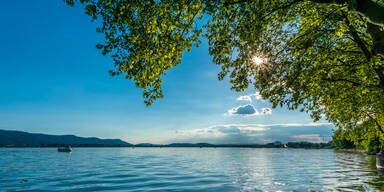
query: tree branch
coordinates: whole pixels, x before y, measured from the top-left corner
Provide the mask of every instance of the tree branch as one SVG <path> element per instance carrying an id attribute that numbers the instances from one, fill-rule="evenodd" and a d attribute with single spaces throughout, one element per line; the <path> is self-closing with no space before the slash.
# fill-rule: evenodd
<path id="1" fill-rule="evenodd" d="M 325 81 L 336 82 L 346 82 L 350 83 L 355 86 L 358 86 L 362 84 L 355 82 L 351 80 L 345 79 L 335 79 L 327 78 L 323 78 L 321 79 Z"/>
<path id="2" fill-rule="evenodd" d="M 239 0 L 237 1 L 229 2 L 225 2 L 224 5 L 224 7 L 231 5 L 240 4 L 249 2 L 249 0 Z"/>
<path id="3" fill-rule="evenodd" d="M 363 40 L 361 39 L 359 35 L 355 29 L 350 23 L 347 17 L 345 17 L 345 20 L 348 27 L 349 31 L 348 31 L 350 35 L 352 35 L 354 41 L 357 43 L 358 47 L 362 50 L 367 61 L 371 61 L 370 60 L 372 56 L 372 55 L 368 48 L 365 44 Z"/>
<path id="4" fill-rule="evenodd" d="M 384 129 L 383 128 L 377 120 L 368 113 L 367 112 L 367 116 L 374 121 L 378 128 L 380 132 L 384 135 Z"/>
<path id="5" fill-rule="evenodd" d="M 326 78 L 322 78 L 322 80 L 332 82 L 345 82 L 350 83 L 354 86 L 362 86 L 373 89 L 381 89 L 381 87 L 376 85 L 364 85 L 361 83 L 357 82 L 347 79 L 340 78 L 338 79 Z"/>

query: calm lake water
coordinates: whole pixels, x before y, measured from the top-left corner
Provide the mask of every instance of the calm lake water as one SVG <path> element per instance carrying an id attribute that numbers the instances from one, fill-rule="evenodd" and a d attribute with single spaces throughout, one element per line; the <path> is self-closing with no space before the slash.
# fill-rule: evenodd
<path id="1" fill-rule="evenodd" d="M 0 148 L 0 191 L 307 191 L 384 191 L 384 177 L 379 175 L 375 168 L 374 156 L 337 152 L 330 150 L 280 149 L 215 148 L 74 148 L 74 153 L 58 153 L 55 148 Z"/>

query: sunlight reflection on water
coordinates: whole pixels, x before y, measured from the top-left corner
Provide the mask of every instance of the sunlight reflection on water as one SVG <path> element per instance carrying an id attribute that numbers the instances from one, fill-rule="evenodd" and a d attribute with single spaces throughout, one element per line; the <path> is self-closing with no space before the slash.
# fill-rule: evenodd
<path id="1" fill-rule="evenodd" d="M 337 152 L 329 150 L 281 149 L 212 148 L 75 148 L 73 153 L 59 153 L 53 148 L 0 148 L 0 191 L 34 191 L 38 190 L 57 191 L 194 191 L 332 191 L 377 191 L 384 190 L 384 177 L 378 176 L 374 163 L 374 156 Z"/>

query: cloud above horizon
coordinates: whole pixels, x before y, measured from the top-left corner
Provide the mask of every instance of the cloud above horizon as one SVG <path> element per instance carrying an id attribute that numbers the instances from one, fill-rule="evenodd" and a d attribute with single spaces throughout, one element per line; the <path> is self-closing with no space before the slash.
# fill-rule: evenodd
<path id="1" fill-rule="evenodd" d="M 265 105 L 265 103 L 260 103 L 260 101 L 264 102 L 264 101 L 259 92 L 255 92 L 254 94 L 244 95 L 240 96 L 235 100 L 243 102 L 248 102 L 248 104 L 238 106 L 228 110 L 226 114 L 232 115 L 251 116 L 268 115 L 272 115 L 272 109 L 268 107 L 264 106 L 259 109 L 261 110 L 257 110 L 254 104 L 261 105 Z"/>
<path id="2" fill-rule="evenodd" d="M 322 142 L 328 142 L 331 138 L 333 125 L 328 123 L 309 123 L 307 124 L 235 124 L 218 125 L 200 129 L 186 130 L 181 130 L 177 131 L 175 137 L 171 142 L 187 142 L 194 143 L 205 142 L 215 144 L 243 144 L 268 143 L 276 141 L 280 141 L 284 143 L 289 142 L 294 142 L 305 141 L 317 143 Z"/>
<path id="3" fill-rule="evenodd" d="M 270 108 L 262 108 L 262 114 L 267 115 L 272 115 L 272 109 Z"/>
<path id="4" fill-rule="evenodd" d="M 251 102 L 253 101 L 252 97 L 253 98 L 256 100 L 260 101 L 264 101 L 264 100 L 260 94 L 259 92 L 255 92 L 254 94 L 244 95 L 238 97 L 237 100 L 240 101 L 246 101 Z"/>
<path id="5" fill-rule="evenodd" d="M 245 96 L 241 96 L 236 99 L 239 101 L 247 101 L 252 102 L 252 99 L 250 95 L 243 95 Z"/>
<path id="6" fill-rule="evenodd" d="M 249 104 L 245 105 L 244 105 L 233 108 L 228 111 L 229 114 L 232 115 L 236 115 L 234 114 L 241 115 L 251 115 L 258 114 L 258 112 L 253 105 Z"/>
<path id="7" fill-rule="evenodd" d="M 251 104 L 246 104 L 248 105 L 243 105 L 233 108 L 229 110 L 228 109 L 228 114 L 231 115 L 237 115 L 250 116 L 267 115 L 272 115 L 272 109 L 267 107 L 265 107 L 261 108 L 261 112 L 260 112 Z"/>
<path id="8" fill-rule="evenodd" d="M 220 143 L 239 143 L 243 142 L 250 143 L 261 142 L 257 139 L 257 136 L 262 136 L 264 131 L 266 131 L 270 128 L 261 126 L 254 125 L 240 124 L 229 124 L 225 125 L 221 125 L 213 126 L 205 128 L 186 131 L 178 131 L 177 134 L 178 141 L 185 142 L 197 142 Z M 250 137 L 256 138 L 256 140 L 251 139 Z"/>
<path id="9" fill-rule="evenodd" d="M 252 95 L 254 96 L 256 100 L 264 100 L 260 94 L 261 93 L 257 92 L 254 94 Z"/>
<path id="10" fill-rule="evenodd" d="M 323 139 L 321 135 L 319 134 L 298 134 L 300 135 L 295 135 L 291 137 L 295 140 L 308 141 L 310 141 L 316 143 L 324 142 L 323 141 Z"/>

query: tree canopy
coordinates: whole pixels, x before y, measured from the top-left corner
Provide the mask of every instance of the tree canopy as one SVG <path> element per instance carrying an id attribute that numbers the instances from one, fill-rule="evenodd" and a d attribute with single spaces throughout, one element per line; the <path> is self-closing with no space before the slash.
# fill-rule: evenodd
<path id="1" fill-rule="evenodd" d="M 113 75 L 123 74 L 127 79 L 135 81 L 137 86 L 144 89 L 145 104 L 149 105 L 157 99 L 163 97 L 161 86 L 161 77 L 171 68 L 181 63 L 183 53 L 200 44 L 202 38 L 207 38 L 209 45 L 209 52 L 214 62 L 222 67 L 222 71 L 217 75 L 220 80 L 229 77 L 233 90 L 242 91 L 251 86 L 259 90 L 261 95 L 272 102 L 273 106 L 282 106 L 308 112 L 314 120 L 318 120 L 324 116 L 342 130 L 356 132 L 364 128 L 377 137 L 384 138 L 384 0 L 222 0 L 151 0 L 147 1 L 131 0 L 79 0 L 85 7 L 85 12 L 95 20 L 101 21 L 101 25 L 97 28 L 98 32 L 105 34 L 105 42 L 96 45 L 104 55 L 112 55 L 115 68 L 109 72 Z M 71 6 L 76 0 L 64 0 Z"/>

